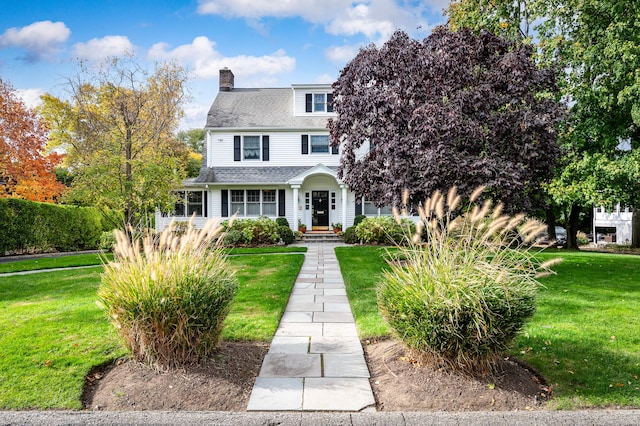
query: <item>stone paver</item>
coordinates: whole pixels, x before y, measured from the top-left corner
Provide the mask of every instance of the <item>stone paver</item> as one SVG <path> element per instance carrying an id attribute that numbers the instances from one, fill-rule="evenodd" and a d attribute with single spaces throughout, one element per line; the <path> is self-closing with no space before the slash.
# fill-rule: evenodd
<path id="1" fill-rule="evenodd" d="M 335 244 L 318 243 L 309 245 L 303 265 L 294 285 L 289 301 L 253 389 L 247 411 L 360 411 L 373 409 L 375 402 L 369 381 L 370 375 L 366 364 L 334 250 Z"/>
<path id="2" fill-rule="evenodd" d="M 303 410 L 309 410 L 354 411 L 354 407 L 359 407 L 364 408 L 375 403 L 368 378 L 324 378 L 309 378 L 305 379 L 304 389 Z"/>
<path id="3" fill-rule="evenodd" d="M 248 406 L 247 411 L 258 410 L 264 410 L 264 406 L 273 407 L 269 410 L 302 410 L 303 378 L 273 378 L 257 377 Z"/>

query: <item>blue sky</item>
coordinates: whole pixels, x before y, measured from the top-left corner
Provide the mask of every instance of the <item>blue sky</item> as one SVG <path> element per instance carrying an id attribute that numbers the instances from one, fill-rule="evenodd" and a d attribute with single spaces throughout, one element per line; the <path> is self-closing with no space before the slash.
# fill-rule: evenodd
<path id="1" fill-rule="evenodd" d="M 434 26 L 443 23 L 442 9 L 447 6 L 449 0 L 182 0 L 129 1 L 117 0 L 33 0 L 22 2 L 4 0 L 0 18 L 0 77 L 11 84 L 29 106 L 35 106 L 45 91 L 64 99 L 64 79 L 76 74 L 78 60 L 99 62 L 106 57 L 133 52 L 140 62 L 151 64 L 155 61 L 176 60 L 189 71 L 192 100 L 185 107 L 185 117 L 180 128 L 199 128 L 204 125 L 207 111 L 217 92 L 219 68 L 228 67 L 235 73 L 235 87 L 287 87 L 294 83 L 327 83 L 335 80 L 339 72 L 357 52 L 359 47 L 372 43 L 380 44 L 387 40 L 394 30 L 400 29 L 417 38 L 425 38 Z"/>

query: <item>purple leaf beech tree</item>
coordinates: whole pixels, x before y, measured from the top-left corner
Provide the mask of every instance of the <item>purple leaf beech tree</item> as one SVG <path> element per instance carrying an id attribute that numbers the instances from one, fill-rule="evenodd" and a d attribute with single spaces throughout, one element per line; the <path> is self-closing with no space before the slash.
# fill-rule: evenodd
<path id="1" fill-rule="evenodd" d="M 468 195 L 478 186 L 487 185 L 487 195 L 504 203 L 508 210 L 530 210 L 540 202 L 543 184 L 552 178 L 559 153 L 554 127 L 562 117 L 563 109 L 557 101 L 554 71 L 536 67 L 531 46 L 511 42 L 484 31 L 478 35 L 466 30 L 455 32 L 439 26 L 422 42 L 412 39 L 403 32 L 397 32 L 381 47 L 370 46 L 362 50 L 342 71 L 333 86 L 336 117 L 328 122 L 332 145 L 342 144 L 342 155 L 338 175 L 359 196 L 364 196 L 378 206 L 400 205 L 403 191 L 409 189 L 411 203 L 421 202 L 437 189 L 445 191 L 456 184 L 460 193 Z"/>

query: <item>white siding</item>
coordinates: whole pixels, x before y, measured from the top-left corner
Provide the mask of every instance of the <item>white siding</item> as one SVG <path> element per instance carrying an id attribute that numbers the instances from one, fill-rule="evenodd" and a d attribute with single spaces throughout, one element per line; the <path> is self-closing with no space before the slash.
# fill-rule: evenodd
<path id="1" fill-rule="evenodd" d="M 594 208 L 594 228 L 609 227 L 616 227 L 616 244 L 630 244 L 632 240 L 632 220 L 633 212 L 628 208 L 622 208 L 618 204 L 613 211 L 607 212 L 604 207 Z M 597 243 L 601 243 L 602 241 L 595 240 Z M 594 235 L 597 239 L 596 233 L 594 229 Z"/>
<path id="2" fill-rule="evenodd" d="M 296 132 L 239 132 L 210 132 L 207 161 L 207 167 L 234 167 L 295 166 L 307 166 L 312 167 L 320 163 L 326 166 L 338 166 L 340 155 L 335 155 L 330 152 L 321 154 L 316 153 L 302 154 L 301 145 L 301 138 L 303 134 L 312 135 L 328 135 L 328 131 L 304 132 L 300 131 Z M 248 160 L 234 161 L 234 139 L 236 135 L 243 136 L 256 135 L 260 136 L 269 135 L 269 161 L 255 160 Z"/>

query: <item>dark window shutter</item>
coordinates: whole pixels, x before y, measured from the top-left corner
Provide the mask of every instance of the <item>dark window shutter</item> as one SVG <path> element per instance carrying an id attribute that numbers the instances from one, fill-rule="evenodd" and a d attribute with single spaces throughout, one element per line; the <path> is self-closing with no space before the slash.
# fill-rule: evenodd
<path id="1" fill-rule="evenodd" d="M 221 191 L 221 217 L 228 217 L 229 215 L 229 194 L 228 190 L 224 189 L 222 190 Z"/>
<path id="2" fill-rule="evenodd" d="M 234 136 L 234 161 L 241 161 L 241 137 L 239 136 Z"/>
<path id="3" fill-rule="evenodd" d="M 302 142 L 301 153 L 304 154 L 308 154 L 309 152 L 309 136 L 307 135 L 302 135 L 301 144 Z"/>
<path id="4" fill-rule="evenodd" d="M 355 215 L 357 216 L 362 214 L 362 203 L 357 203 L 356 201 L 355 206 Z"/>
<path id="5" fill-rule="evenodd" d="M 208 191 L 206 190 L 204 191 L 203 192 L 203 217 L 208 217 L 208 210 L 207 212 L 208 206 L 208 201 L 207 203 L 208 197 Z"/>
<path id="6" fill-rule="evenodd" d="M 284 189 L 280 189 L 279 191 L 278 189 L 278 214 L 281 218 L 282 217 L 286 216 L 285 192 L 285 190 Z"/>
<path id="7" fill-rule="evenodd" d="M 313 95 L 309 93 L 310 94 L 306 94 L 305 99 L 306 108 L 306 112 L 309 113 L 313 112 Z"/>
<path id="8" fill-rule="evenodd" d="M 339 154 L 339 146 L 336 145 L 331 147 L 331 152 L 334 156 L 335 155 Z"/>
<path id="9" fill-rule="evenodd" d="M 332 94 L 330 93 L 326 95 L 327 105 L 326 103 L 327 112 L 333 112 Z"/>
<path id="10" fill-rule="evenodd" d="M 269 161 L 269 148 L 270 150 L 269 143 L 269 137 L 268 135 L 264 135 L 263 137 L 262 135 L 262 160 L 265 161 Z"/>

